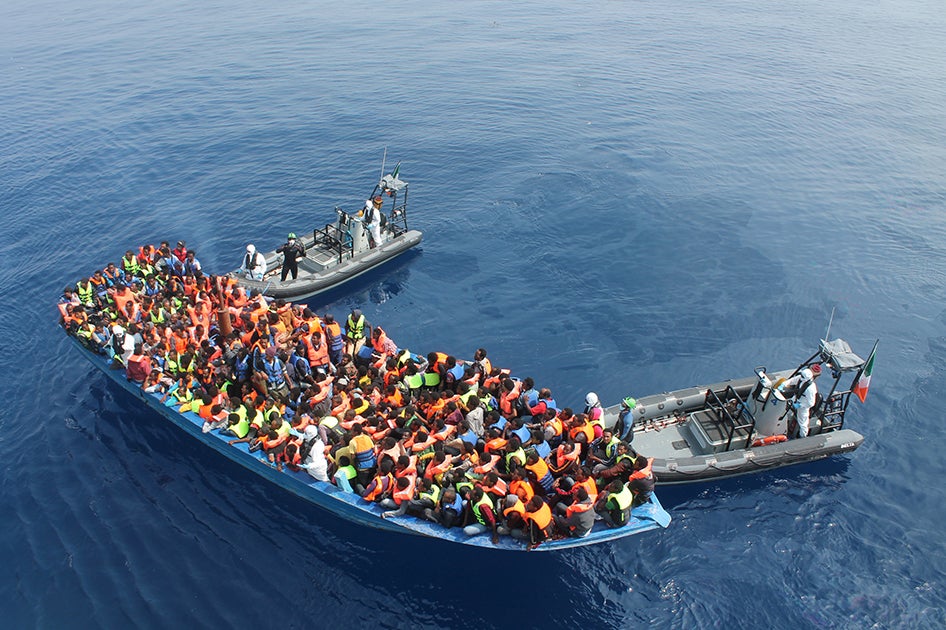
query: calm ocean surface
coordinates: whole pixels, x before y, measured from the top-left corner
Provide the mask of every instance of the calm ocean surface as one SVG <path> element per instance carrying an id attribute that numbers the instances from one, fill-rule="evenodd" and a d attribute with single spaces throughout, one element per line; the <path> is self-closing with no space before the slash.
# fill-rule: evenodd
<path id="1" fill-rule="evenodd" d="M 3 412 L 0 416 L 0 595 L 4 627 L 456 627 L 852 627 L 943 628 L 946 561 L 943 399 L 946 365 L 946 8 L 941 0 L 522 2 L 129 3 L 11 0 L 0 5 L 0 309 Z M 553 388 L 557 399 L 577 406 L 590 389 L 606 402 L 747 374 L 757 365 L 788 368 L 812 354 L 834 308 L 833 330 L 864 356 L 881 339 L 868 404 L 852 403 L 848 425 L 868 438 L 854 455 L 728 482 L 659 491 L 675 520 L 669 529 L 577 551 L 553 554 L 502 554 L 369 530 L 337 520 L 206 449 L 109 384 L 63 339 L 53 304 L 64 286 L 140 243 L 184 238 L 210 271 L 233 269 L 247 241 L 269 250 L 290 230 L 306 231 L 333 218 L 332 206 L 356 207 L 375 183 L 384 147 L 411 185 L 411 223 L 426 233 L 423 249 L 311 304 L 339 315 L 356 305 L 404 346 L 468 356 L 482 344 L 496 363 Z"/>

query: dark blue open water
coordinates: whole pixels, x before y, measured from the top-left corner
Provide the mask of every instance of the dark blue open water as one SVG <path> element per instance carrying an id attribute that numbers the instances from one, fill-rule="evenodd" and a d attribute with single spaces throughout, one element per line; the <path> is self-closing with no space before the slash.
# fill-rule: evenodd
<path id="1" fill-rule="evenodd" d="M 0 4 L 0 261 L 2 412 L 0 423 L 0 596 L 4 627 L 752 627 L 943 627 L 946 561 L 943 396 L 946 385 L 946 10 L 941 0 L 853 1 L 415 2 L 10 2 Z M 422 251 L 312 304 L 339 313 L 357 304 L 404 346 L 467 355 L 484 344 L 496 362 L 553 387 L 558 399 L 575 403 L 591 388 L 606 401 L 747 374 L 754 366 L 790 367 L 810 354 L 835 307 L 834 331 L 866 355 L 874 338 L 882 339 L 868 405 L 853 404 L 849 425 L 868 436 L 863 448 L 849 457 L 720 484 L 664 489 L 660 496 L 675 518 L 670 529 L 570 553 L 506 555 L 356 528 L 270 486 L 147 413 L 90 367 L 56 330 L 54 302 L 64 284 L 118 256 L 130 244 L 184 237 L 211 270 L 232 269 L 248 239 L 263 247 L 330 219 L 333 204 L 357 204 L 374 183 L 384 146 L 410 183 L 413 224 L 427 234 Z"/>

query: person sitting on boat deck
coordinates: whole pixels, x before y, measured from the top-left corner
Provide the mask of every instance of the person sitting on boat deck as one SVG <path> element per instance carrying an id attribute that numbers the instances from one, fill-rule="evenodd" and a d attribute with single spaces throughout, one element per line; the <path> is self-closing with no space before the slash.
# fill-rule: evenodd
<path id="1" fill-rule="evenodd" d="M 634 464 L 638 456 L 632 450 L 630 446 L 623 442 L 619 442 L 616 447 L 615 464 L 609 467 L 605 467 L 600 463 L 594 466 L 592 470 L 593 474 L 597 477 L 599 486 L 605 485 L 616 479 L 622 481 L 627 481 L 634 470 Z"/>
<path id="2" fill-rule="evenodd" d="M 381 208 L 383 201 L 382 196 L 376 196 L 372 199 L 366 200 L 364 208 L 362 212 L 362 220 L 371 240 L 370 247 L 375 248 L 381 244 Z"/>
<path id="3" fill-rule="evenodd" d="M 789 389 L 794 389 L 794 394 L 792 406 L 794 408 L 797 425 L 796 437 L 801 438 L 807 437 L 809 432 L 810 416 L 811 409 L 816 405 L 818 391 L 815 379 L 821 374 L 821 367 L 818 363 L 809 367 L 804 368 L 796 375 L 783 382 L 778 388 L 780 392 Z"/>
<path id="4" fill-rule="evenodd" d="M 171 252 L 179 262 L 183 264 L 186 259 L 188 251 L 186 247 L 185 241 L 179 240 L 176 247 Z"/>
<path id="5" fill-rule="evenodd" d="M 623 481 L 615 479 L 599 495 L 594 509 L 611 528 L 623 527 L 628 523 L 633 501 L 633 493 Z"/>
<path id="6" fill-rule="evenodd" d="M 448 529 L 460 523 L 463 515 L 463 509 L 464 503 L 462 498 L 453 485 L 446 485 L 434 510 L 433 515 L 434 519 L 444 527 Z"/>
<path id="7" fill-rule="evenodd" d="M 113 359 L 113 365 L 117 367 L 122 367 L 126 365 L 128 358 L 135 352 L 135 342 L 132 336 L 126 334 L 126 330 L 120 325 L 116 324 L 112 326 L 112 336 L 108 343 L 107 350 L 109 354 Z"/>
<path id="8" fill-rule="evenodd" d="M 267 264 L 264 256 L 258 252 L 253 244 L 248 244 L 241 264 L 240 271 L 245 277 L 256 280 L 262 280 L 266 272 Z"/>
<path id="9" fill-rule="evenodd" d="M 303 462 L 299 467 L 308 471 L 308 474 L 318 481 L 329 482 L 328 472 L 328 462 L 325 456 L 325 445 L 320 436 L 318 427 L 314 425 L 308 425 L 305 430 L 303 444 L 300 453 Z"/>
<path id="10" fill-rule="evenodd" d="M 633 507 L 649 502 L 651 498 L 655 485 L 655 479 L 652 470 L 654 458 L 646 458 L 639 455 L 634 462 L 634 472 L 630 475 L 628 486 L 634 495 Z"/>
<path id="11" fill-rule="evenodd" d="M 281 273 L 281 280 L 283 283 L 291 272 L 293 280 L 297 279 L 298 271 L 298 259 L 304 258 L 306 254 L 304 246 L 301 241 L 297 240 L 295 233 L 290 232 L 287 238 L 287 242 L 276 249 L 276 253 L 282 253 L 284 257 Z"/>
<path id="12" fill-rule="evenodd" d="M 196 253 L 192 250 L 187 252 L 185 259 L 183 263 L 185 274 L 193 275 L 195 277 L 202 273 L 202 267 L 200 262 L 196 257 Z"/>
<path id="13" fill-rule="evenodd" d="M 362 494 L 362 498 L 366 501 L 371 502 L 379 502 L 388 497 L 393 493 L 396 485 L 395 478 L 393 473 L 394 465 L 391 460 L 385 460 L 379 464 L 377 473 L 368 484 Z"/>
<path id="14" fill-rule="evenodd" d="M 493 509 L 493 504 L 489 494 L 481 487 L 477 486 L 473 490 L 467 504 L 467 519 L 469 523 L 463 529 L 464 533 L 470 537 L 491 531 L 491 542 L 496 545 L 499 541 L 496 518 Z"/>
<path id="15" fill-rule="evenodd" d="M 526 510 L 523 516 L 528 525 L 530 548 L 534 548 L 543 542 L 551 538 L 554 524 L 553 517 L 549 504 L 540 495 L 534 495 L 526 505 Z"/>
<path id="16" fill-rule="evenodd" d="M 595 521 L 594 503 L 585 487 L 579 486 L 575 493 L 575 499 L 569 506 L 561 503 L 556 506 L 556 512 L 553 516 L 557 528 L 572 537 L 581 538 L 590 534 Z"/>
<path id="17" fill-rule="evenodd" d="M 589 422 L 594 428 L 595 434 L 595 438 L 600 438 L 603 428 L 601 424 L 603 416 L 604 410 L 595 392 L 589 392 L 585 398 L 586 406 L 583 413 L 587 416 Z"/>
<path id="18" fill-rule="evenodd" d="M 284 363 L 278 358 L 276 348 L 270 345 L 265 352 L 265 358 L 262 363 L 266 381 L 268 393 L 280 400 L 285 400 L 293 384 Z"/>
<path id="19" fill-rule="evenodd" d="M 620 442 L 611 429 L 604 429 L 601 437 L 593 441 L 586 459 L 589 464 L 598 467 L 599 471 L 609 468 L 615 464 L 618 455 L 617 448 Z"/>

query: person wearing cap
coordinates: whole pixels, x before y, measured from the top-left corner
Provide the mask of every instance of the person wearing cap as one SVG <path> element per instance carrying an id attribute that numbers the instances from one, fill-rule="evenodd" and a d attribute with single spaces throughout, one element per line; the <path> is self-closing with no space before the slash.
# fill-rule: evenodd
<path id="1" fill-rule="evenodd" d="M 815 378 L 821 374 L 821 367 L 818 363 L 808 367 L 803 368 L 798 374 L 786 380 L 778 387 L 779 391 L 794 389 L 794 394 L 792 405 L 795 411 L 795 417 L 797 424 L 796 437 L 803 438 L 808 436 L 811 410 L 815 405 L 818 392 Z"/>
<path id="2" fill-rule="evenodd" d="M 264 256 L 258 252 L 253 244 L 248 244 L 246 250 L 240 270 L 245 277 L 256 280 L 262 280 L 266 270 L 266 261 Z"/>
<path id="3" fill-rule="evenodd" d="M 632 413 L 637 404 L 636 399 L 629 396 L 622 400 L 621 405 L 621 409 L 618 415 L 618 419 L 613 428 L 613 434 L 619 438 L 620 440 L 629 444 L 633 441 L 634 437 L 633 426 L 634 422 Z"/>
<path id="4" fill-rule="evenodd" d="M 285 281 L 290 272 L 294 281 L 297 277 L 298 273 L 298 258 L 304 258 L 306 254 L 305 249 L 301 242 L 296 239 L 295 233 L 289 232 L 286 243 L 275 250 L 278 253 L 282 253 L 284 257 L 281 274 L 281 281 Z"/>

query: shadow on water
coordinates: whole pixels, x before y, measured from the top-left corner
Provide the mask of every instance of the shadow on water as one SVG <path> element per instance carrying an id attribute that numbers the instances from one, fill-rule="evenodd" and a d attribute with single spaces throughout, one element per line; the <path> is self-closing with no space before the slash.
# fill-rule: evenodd
<path id="1" fill-rule="evenodd" d="M 403 291 L 410 280 L 410 265 L 424 253 L 420 245 L 352 280 L 304 300 L 306 304 L 320 312 L 325 307 L 341 304 L 354 305 L 370 303 L 375 304 L 382 304 Z M 347 313 L 335 312 L 336 318 L 343 318 Z"/>
<path id="2" fill-rule="evenodd" d="M 819 490 L 835 490 L 851 479 L 848 473 L 851 462 L 851 455 L 839 455 L 822 460 L 752 474 L 748 474 L 712 482 L 674 485 L 658 485 L 658 492 L 661 502 L 668 511 L 685 508 L 689 502 L 698 499 L 702 500 L 714 496 L 744 496 L 751 497 L 761 492 L 770 492 L 774 486 L 792 485 L 797 490 L 814 493 Z"/>

